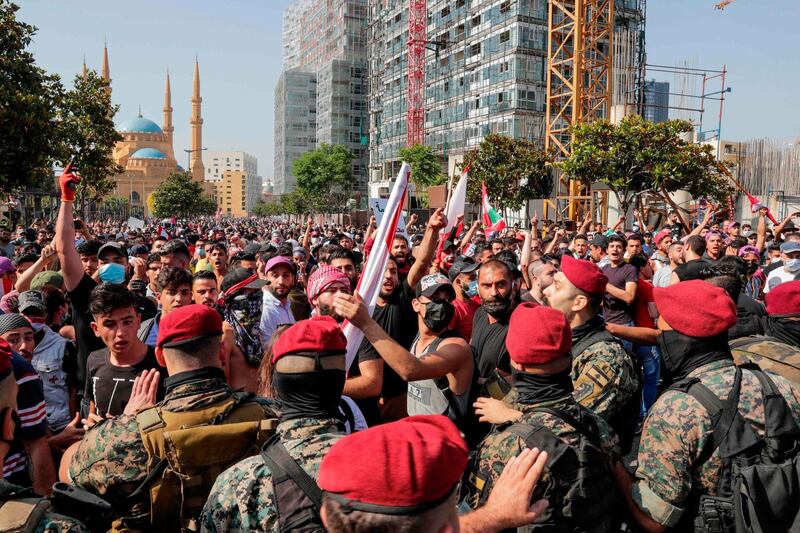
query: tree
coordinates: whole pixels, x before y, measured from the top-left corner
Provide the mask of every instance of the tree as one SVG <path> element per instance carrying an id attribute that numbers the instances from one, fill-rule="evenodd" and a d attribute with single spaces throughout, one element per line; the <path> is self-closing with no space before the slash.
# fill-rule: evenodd
<path id="1" fill-rule="evenodd" d="M 114 145 L 124 137 L 116 131 L 113 118 L 120 107 L 111 103 L 108 81 L 104 79 L 94 71 L 88 71 L 85 79 L 81 74 L 75 77 L 73 89 L 64 94 L 58 109 L 59 124 L 56 131 L 60 142 L 61 163 L 65 165 L 69 160 L 73 160 L 81 176 L 81 181 L 76 193 L 76 206 L 85 206 L 89 201 L 99 202 L 114 190 L 115 186 L 114 176 L 124 171 L 123 167 L 117 164 L 113 158 Z"/>
<path id="2" fill-rule="evenodd" d="M 164 181 L 153 193 L 153 214 L 157 217 L 175 216 L 179 218 L 185 218 L 202 215 L 212 215 L 216 210 L 216 205 L 214 201 L 203 194 L 202 186 L 185 173 L 176 172 L 169 175 Z"/>
<path id="3" fill-rule="evenodd" d="M 34 26 L 18 21 L 15 14 L 20 7 L 5 0 L 0 0 L 0 190 L 6 191 L 22 186 L 31 184 L 50 176 L 52 163 L 58 152 L 58 137 L 55 133 L 56 117 L 56 107 L 63 90 L 58 76 L 48 74 L 36 64 L 32 53 L 27 50 L 36 31 Z"/>
<path id="4" fill-rule="evenodd" d="M 516 210 L 522 208 L 527 200 L 548 197 L 552 189 L 552 177 L 549 165 L 550 159 L 539 145 L 524 139 L 515 139 L 504 135 L 490 134 L 484 138 L 478 149 L 467 152 L 461 169 L 470 163 L 467 196 L 469 202 L 480 204 L 481 184 L 485 183 L 487 191 L 495 208 Z"/>
<path id="5" fill-rule="evenodd" d="M 731 195 L 734 189 L 720 169 L 709 145 L 699 145 L 684 140 L 680 135 L 692 132 L 692 126 L 688 121 L 672 120 L 656 124 L 645 120 L 639 116 L 634 115 L 624 118 L 618 126 L 602 121 L 575 126 L 571 157 L 558 164 L 567 177 L 578 180 L 588 185 L 594 182 L 604 183 L 611 189 L 618 201 L 622 213 L 626 213 L 632 202 L 645 193 L 652 193 L 667 200 L 668 194 L 680 190 L 687 190 L 694 198 L 707 197 L 720 201 Z"/>
<path id="6" fill-rule="evenodd" d="M 418 144 L 408 147 L 400 147 L 398 154 L 400 159 L 408 163 L 411 168 L 411 179 L 417 184 L 425 188 L 436 185 L 440 185 L 445 183 L 447 179 L 443 172 L 438 158 L 434 153 L 432 148 L 425 145 Z"/>
<path id="7" fill-rule="evenodd" d="M 103 201 L 102 206 L 106 213 L 113 213 L 115 217 L 121 217 L 128 215 L 130 207 L 130 203 L 128 198 L 116 196 L 110 196 Z"/>
<path id="8" fill-rule="evenodd" d="M 321 211 L 327 211 L 347 200 L 352 190 L 353 181 L 352 176 L 352 166 L 353 154 L 342 145 L 329 145 L 323 143 L 313 151 L 307 152 L 295 161 L 293 167 L 293 172 L 296 178 L 296 194 L 302 195 L 305 201 L 304 212 Z"/>

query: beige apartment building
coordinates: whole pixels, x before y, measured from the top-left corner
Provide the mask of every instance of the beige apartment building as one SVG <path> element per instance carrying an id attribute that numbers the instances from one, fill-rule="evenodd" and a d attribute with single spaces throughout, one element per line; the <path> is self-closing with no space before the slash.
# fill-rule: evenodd
<path id="1" fill-rule="evenodd" d="M 221 179 L 211 182 L 215 190 L 215 195 L 217 206 L 223 215 L 238 217 L 248 217 L 248 200 L 247 196 L 248 186 L 248 173 L 241 170 L 226 170 L 222 175 Z"/>

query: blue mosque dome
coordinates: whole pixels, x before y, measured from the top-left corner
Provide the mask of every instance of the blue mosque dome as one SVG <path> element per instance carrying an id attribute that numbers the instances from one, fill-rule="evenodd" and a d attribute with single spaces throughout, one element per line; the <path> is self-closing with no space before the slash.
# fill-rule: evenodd
<path id="1" fill-rule="evenodd" d="M 163 133 L 162 129 L 154 122 L 140 115 L 131 119 L 124 121 L 119 127 L 119 132 L 136 133 L 155 133 L 159 134 Z"/>
<path id="2" fill-rule="evenodd" d="M 132 159 L 166 159 L 166 155 L 160 151 L 156 149 L 152 148 L 142 148 L 133 153 L 130 157 Z"/>

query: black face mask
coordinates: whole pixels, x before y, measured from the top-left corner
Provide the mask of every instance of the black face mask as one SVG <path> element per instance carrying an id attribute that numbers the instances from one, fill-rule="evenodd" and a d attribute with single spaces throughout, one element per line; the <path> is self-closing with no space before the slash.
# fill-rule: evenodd
<path id="1" fill-rule="evenodd" d="M 768 316 L 766 322 L 766 331 L 767 335 L 774 337 L 784 343 L 800 348 L 800 320 L 793 320 L 783 317 Z"/>
<path id="2" fill-rule="evenodd" d="M 508 316 L 510 313 L 512 305 L 512 298 L 510 293 L 509 295 L 504 297 L 499 296 L 489 301 L 483 301 L 482 304 L 487 313 L 496 319 L 502 319 Z"/>
<path id="3" fill-rule="evenodd" d="M 727 332 L 710 338 L 697 338 L 688 336 L 673 330 L 661 332 L 657 337 L 657 342 L 661 353 L 662 363 L 665 370 L 665 381 L 669 383 L 680 381 L 696 368 L 715 361 L 726 359 L 732 360 L 727 338 Z"/>
<path id="4" fill-rule="evenodd" d="M 574 389 L 569 367 L 558 374 L 546 375 L 531 374 L 512 368 L 512 375 L 514 386 L 517 390 L 520 403 L 527 404 L 533 404 L 556 400 L 563 398 L 570 397 Z"/>
<path id="5" fill-rule="evenodd" d="M 343 392 L 346 375 L 345 370 L 329 369 L 309 372 L 295 373 L 285 373 L 274 371 L 272 378 L 272 383 L 278 397 L 282 402 L 281 419 L 286 420 L 304 418 L 342 418 L 338 408 L 339 402 Z"/>
<path id="6" fill-rule="evenodd" d="M 747 272 L 749 276 L 751 276 L 757 271 L 759 266 L 757 263 L 753 262 L 748 262 L 747 267 Z"/>
<path id="7" fill-rule="evenodd" d="M 426 304 L 425 316 L 423 318 L 423 322 L 427 328 L 434 332 L 439 332 L 444 331 L 453 318 L 455 312 L 455 308 L 450 302 L 444 301 L 432 301 Z"/>

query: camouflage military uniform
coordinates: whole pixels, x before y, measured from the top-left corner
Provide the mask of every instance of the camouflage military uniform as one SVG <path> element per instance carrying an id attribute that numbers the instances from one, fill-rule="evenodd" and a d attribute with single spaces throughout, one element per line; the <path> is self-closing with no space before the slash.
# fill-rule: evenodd
<path id="1" fill-rule="evenodd" d="M 78 521 L 71 518 L 48 511 L 43 516 L 34 530 L 34 533 L 84 533 L 88 532 L 87 528 Z M 31 491 L 22 487 L 12 484 L 0 479 L 0 507 L 4 502 L 30 498 L 34 501 L 38 499 Z"/>
<path id="2" fill-rule="evenodd" d="M 639 388 L 639 375 L 630 356 L 618 342 L 599 341 L 591 345 L 580 354 L 573 357 L 571 375 L 574 386 L 573 395 L 577 402 L 593 411 L 608 421 L 620 412 Z"/>
<path id="3" fill-rule="evenodd" d="M 633 501 L 653 520 L 667 527 L 675 527 L 689 504 L 690 494 L 715 494 L 722 462 L 717 448 L 706 462 L 696 468 L 691 468 L 712 435 L 711 421 L 702 405 L 690 395 L 681 391 L 668 390 L 658 398 L 645 419 L 638 456 L 638 465 L 632 490 Z M 743 417 L 752 424 L 759 436 L 763 436 L 764 424 L 764 408 L 761 387 L 756 377 L 746 369 L 743 373 L 738 408 Z M 718 361 L 701 366 L 690 373 L 689 378 L 697 378 L 723 401 L 732 389 L 736 369 L 730 361 Z M 800 390 L 784 378 L 770 372 L 770 376 L 786 400 L 796 422 L 800 420 Z"/>
<path id="4" fill-rule="evenodd" d="M 776 338 L 765 336 L 738 337 L 730 342 L 731 349 L 735 362 L 739 364 L 750 362 L 758 364 L 762 370 L 768 370 L 784 377 L 795 384 L 800 384 L 800 349 L 780 341 Z"/>
<path id="5" fill-rule="evenodd" d="M 251 531 L 258 532 L 279 531 L 271 473 L 260 455 L 240 462 L 221 474 L 214 485 L 202 513 L 201 520 L 202 531 Z M 344 436 L 339 419 L 302 418 L 280 422 L 277 429 L 281 441 L 288 452 L 312 478 L 316 478 L 322 458 L 331 446 Z"/>
<path id="6" fill-rule="evenodd" d="M 69 466 L 69 473 L 73 483 L 102 497 L 112 505 L 116 515 L 132 523 L 149 523 L 149 513 L 150 503 L 148 490 L 133 500 L 129 497 L 147 477 L 148 454 L 142 441 L 136 417 L 123 415 L 98 424 L 88 431 L 82 440 Z M 217 372 L 208 369 L 172 375 L 165 383 L 167 390 L 164 400 L 158 404 L 166 411 L 182 412 L 200 409 L 227 399 L 233 392 L 221 377 L 222 371 Z M 277 416 L 272 404 L 261 398 L 266 417 Z M 171 387 L 170 380 L 177 384 Z"/>
<path id="7" fill-rule="evenodd" d="M 476 451 L 478 459 L 478 467 L 472 469 L 466 473 L 465 481 L 468 486 L 469 496 L 467 501 L 472 508 L 479 507 L 479 498 L 486 488 L 491 488 L 510 459 L 516 456 L 527 447 L 522 437 L 507 430 L 512 424 L 508 423 L 497 427 L 481 442 Z M 545 426 L 563 442 L 574 447 L 579 441 L 579 434 L 573 427 L 554 415 L 544 412 L 531 412 L 535 407 L 549 407 L 563 411 L 578 419 L 587 416 L 592 417 L 596 423 L 600 439 L 601 448 L 607 454 L 611 465 L 618 458 L 620 453 L 617 439 L 612 429 L 603 418 L 577 404 L 571 397 L 533 404 L 515 404 L 524 413 L 515 423 L 536 426 Z M 552 484 L 547 469 L 537 485 L 535 500 Z M 543 516 L 548 517 L 552 511 L 548 510 Z"/>

